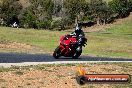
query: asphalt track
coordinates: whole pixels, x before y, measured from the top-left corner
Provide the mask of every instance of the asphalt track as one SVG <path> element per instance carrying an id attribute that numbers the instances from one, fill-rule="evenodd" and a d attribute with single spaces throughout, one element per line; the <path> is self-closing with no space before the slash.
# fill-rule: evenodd
<path id="1" fill-rule="evenodd" d="M 75 59 L 62 57 L 59 59 L 55 59 L 51 56 L 53 55 L 45 54 L 25 54 L 9 53 L 0 53 L 0 66 L 9 67 L 13 65 L 21 66 L 30 65 L 45 64 L 61 64 L 65 63 L 63 64 L 68 63 L 80 63 L 95 62 L 130 62 L 128 61 L 132 62 L 132 59 L 128 58 L 130 59 L 126 58 L 117 58 L 101 57 L 96 57 L 84 56 L 80 56 L 80 58 L 79 59 Z"/>

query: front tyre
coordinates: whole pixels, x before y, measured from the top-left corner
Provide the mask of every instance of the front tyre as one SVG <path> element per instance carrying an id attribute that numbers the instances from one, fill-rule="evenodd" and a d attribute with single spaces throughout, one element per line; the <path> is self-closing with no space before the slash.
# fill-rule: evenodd
<path id="1" fill-rule="evenodd" d="M 72 57 L 74 59 L 78 59 L 82 52 L 82 48 L 80 47 L 79 46 L 76 50 L 76 51 Z"/>
<path id="2" fill-rule="evenodd" d="M 53 56 L 56 60 L 57 59 L 61 56 L 61 52 L 60 47 L 59 45 L 55 50 L 53 54 Z"/>

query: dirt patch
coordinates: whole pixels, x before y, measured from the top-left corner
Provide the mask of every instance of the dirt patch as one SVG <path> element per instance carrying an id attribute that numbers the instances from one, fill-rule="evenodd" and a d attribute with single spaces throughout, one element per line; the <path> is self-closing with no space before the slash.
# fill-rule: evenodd
<path id="1" fill-rule="evenodd" d="M 0 52 L 5 52 L 3 51 L 8 52 L 17 52 L 20 53 L 18 52 L 29 53 L 44 53 L 44 52 L 41 48 L 31 45 L 22 43 L 7 41 L 9 40 L 3 40 L 1 41 L 0 42 Z"/>
<path id="2" fill-rule="evenodd" d="M 0 48 L 5 48 L 18 49 L 32 49 L 32 46 L 30 45 L 20 43 L 14 42 L 1 42 L 0 44 Z"/>
<path id="3" fill-rule="evenodd" d="M 82 86 L 78 85 L 75 79 L 77 72 L 77 67 L 79 66 L 53 66 L 47 67 L 49 66 L 45 66 L 41 65 L 43 66 L 38 66 L 37 68 L 31 67 L 27 70 L 19 68 L 19 69 L 7 72 L 1 72 L 0 75 L 1 75 L 0 78 L 2 81 L 0 81 L 0 87 L 11 88 L 19 88 L 17 87 L 24 88 L 58 88 L 114 88 L 110 85 L 112 84 L 96 84 L 91 85 L 87 84 Z M 89 64 L 83 65 L 88 74 L 96 74 L 94 73 L 103 74 L 132 74 L 132 70 L 130 66 L 125 66 L 125 68 L 124 67 L 113 64 L 94 64 L 93 63 Z M 126 68 L 130 70 L 122 70 L 125 69 Z"/>
<path id="4" fill-rule="evenodd" d="M 83 28 L 84 32 L 93 32 L 100 31 L 104 31 L 108 28 L 112 27 L 112 24 L 108 24 L 104 25 L 98 25 L 100 26 L 96 25 L 95 25 L 91 27 Z"/>

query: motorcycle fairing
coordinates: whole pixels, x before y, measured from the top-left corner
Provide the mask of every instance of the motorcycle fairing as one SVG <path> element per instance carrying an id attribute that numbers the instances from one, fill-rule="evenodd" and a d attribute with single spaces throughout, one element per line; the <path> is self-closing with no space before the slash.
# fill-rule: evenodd
<path id="1" fill-rule="evenodd" d="M 68 57 L 66 56 L 70 56 L 74 53 L 76 52 L 73 52 L 73 48 L 72 50 L 73 47 L 69 44 L 74 43 L 78 42 L 77 41 L 77 39 L 75 38 L 71 38 L 73 37 L 66 39 L 65 40 L 65 36 L 62 36 L 60 40 L 60 44 L 61 50 L 62 55 Z"/>

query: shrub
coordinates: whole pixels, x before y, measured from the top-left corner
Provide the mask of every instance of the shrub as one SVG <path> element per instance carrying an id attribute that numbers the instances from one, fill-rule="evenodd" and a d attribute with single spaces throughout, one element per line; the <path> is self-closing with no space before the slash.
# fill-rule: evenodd
<path id="1" fill-rule="evenodd" d="M 50 29 L 51 27 L 51 21 L 40 21 L 36 23 L 38 29 Z"/>
<path id="2" fill-rule="evenodd" d="M 1 0 L 0 9 L 1 13 L 0 11 L 1 18 L 3 18 L 6 25 L 9 26 L 15 22 L 17 21 L 18 24 L 19 22 L 18 15 L 19 15 L 22 9 L 22 5 L 17 1 L 19 0 Z"/>
<path id="3" fill-rule="evenodd" d="M 129 4 L 128 0 L 114 0 L 110 2 L 109 1 L 109 5 L 111 9 L 112 9 L 115 14 L 118 14 L 118 17 L 121 18 L 127 17 L 130 13 L 129 10 Z"/>

